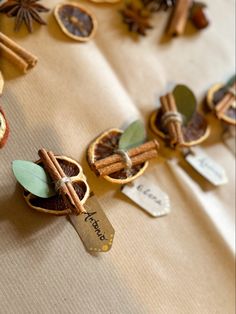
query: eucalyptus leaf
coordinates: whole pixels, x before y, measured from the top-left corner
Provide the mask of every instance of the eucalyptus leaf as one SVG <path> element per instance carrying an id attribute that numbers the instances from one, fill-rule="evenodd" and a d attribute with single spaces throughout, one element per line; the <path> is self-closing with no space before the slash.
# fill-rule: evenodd
<path id="1" fill-rule="evenodd" d="M 174 90 L 173 93 L 175 100 L 178 112 L 182 114 L 184 118 L 184 122 L 183 120 L 184 125 L 187 125 L 188 123 L 192 118 L 196 110 L 197 104 L 197 102 L 194 94 L 193 93 L 187 86 L 183 85 L 177 85 Z"/>
<path id="2" fill-rule="evenodd" d="M 18 182 L 27 190 L 33 194 L 39 197 L 44 198 L 48 198 L 56 194 L 56 192 L 53 185 L 51 180 L 45 171 L 42 167 L 34 163 L 29 161 L 20 160 L 16 160 L 12 162 L 12 166 L 13 172 Z"/>
<path id="3" fill-rule="evenodd" d="M 235 83 L 236 79 L 236 75 L 235 75 L 231 77 L 226 84 L 227 87 L 230 87 Z"/>
<path id="4" fill-rule="evenodd" d="M 119 143 L 119 149 L 127 151 L 128 150 L 141 144 L 145 142 L 146 138 L 146 133 L 145 128 L 143 124 L 140 120 L 136 120 L 138 121 L 135 121 L 131 124 L 128 127 L 124 132 L 120 138 Z"/>

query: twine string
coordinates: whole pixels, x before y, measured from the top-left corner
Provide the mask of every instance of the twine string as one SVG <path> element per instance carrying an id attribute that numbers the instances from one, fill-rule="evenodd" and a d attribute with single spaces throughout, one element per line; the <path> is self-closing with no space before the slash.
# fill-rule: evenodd
<path id="1" fill-rule="evenodd" d="M 116 153 L 120 155 L 122 158 L 125 165 L 126 176 L 127 175 L 129 178 L 132 174 L 132 171 L 131 171 L 133 164 L 131 159 L 128 154 L 128 152 L 122 149 L 118 149 L 117 151 L 116 149 Z"/>
<path id="2" fill-rule="evenodd" d="M 179 122 L 182 126 L 183 122 L 183 116 L 178 112 L 174 111 L 171 111 L 164 113 L 161 119 L 162 126 L 165 127 L 171 122 Z"/>
<path id="3" fill-rule="evenodd" d="M 66 184 L 66 183 L 71 182 L 71 178 L 66 176 L 64 177 L 63 177 L 60 179 L 54 182 L 55 183 L 55 187 L 56 191 L 60 190 L 60 188 Z"/>

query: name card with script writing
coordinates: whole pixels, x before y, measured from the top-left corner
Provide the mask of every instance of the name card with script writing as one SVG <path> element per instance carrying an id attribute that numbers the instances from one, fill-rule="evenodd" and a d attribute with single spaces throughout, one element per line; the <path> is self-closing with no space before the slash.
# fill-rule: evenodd
<path id="1" fill-rule="evenodd" d="M 84 206 L 87 212 L 77 216 L 75 215 L 70 215 L 69 217 L 72 223 L 80 237 L 84 245 L 88 251 L 93 252 L 107 252 L 111 249 L 113 242 L 115 231 L 113 227 L 106 216 L 101 206 L 98 202 L 97 198 L 95 196 L 91 196 L 87 201 Z"/>
<path id="2" fill-rule="evenodd" d="M 148 179 L 143 176 L 141 176 L 134 181 L 126 185 L 122 189 L 122 193 L 132 200 L 149 214 L 154 217 L 158 217 L 166 215 L 170 212 L 170 203 L 168 195 L 161 190 L 157 185 L 157 184 L 152 182 Z"/>
<path id="3" fill-rule="evenodd" d="M 206 179 L 212 184 L 216 186 L 222 185 L 227 183 L 228 181 L 225 171 L 222 167 L 222 166 L 217 163 L 205 153 L 200 149 L 199 148 L 192 153 L 191 153 L 186 156 L 185 157 L 186 161 L 201 175 Z"/>

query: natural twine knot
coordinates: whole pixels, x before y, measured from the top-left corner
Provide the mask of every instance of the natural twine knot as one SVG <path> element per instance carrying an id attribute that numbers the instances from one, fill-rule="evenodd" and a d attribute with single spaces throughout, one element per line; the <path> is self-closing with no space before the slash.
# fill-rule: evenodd
<path id="1" fill-rule="evenodd" d="M 125 170 L 128 177 L 131 176 L 132 172 L 131 174 L 131 169 L 133 165 L 133 163 L 129 155 L 128 156 L 128 152 L 122 149 L 118 149 L 117 151 L 116 149 L 116 153 L 120 155 L 122 158 L 125 165 Z"/>
<path id="2" fill-rule="evenodd" d="M 57 191 L 61 189 L 61 187 L 62 187 L 67 183 L 71 182 L 71 178 L 66 176 L 64 177 L 63 177 L 60 179 L 56 181 L 55 182 L 55 190 Z"/>
<path id="3" fill-rule="evenodd" d="M 165 127 L 171 122 L 179 122 L 182 126 L 183 122 L 183 117 L 179 112 L 175 111 L 171 111 L 164 113 L 161 119 L 162 126 Z"/>

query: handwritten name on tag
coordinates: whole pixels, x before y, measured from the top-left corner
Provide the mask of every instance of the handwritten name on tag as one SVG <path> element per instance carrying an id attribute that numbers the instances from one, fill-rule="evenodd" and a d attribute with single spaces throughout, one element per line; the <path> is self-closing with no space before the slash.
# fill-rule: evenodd
<path id="1" fill-rule="evenodd" d="M 138 178 L 130 184 L 125 185 L 122 189 L 122 193 L 124 194 L 149 214 L 154 217 L 158 217 L 166 215 L 170 212 L 170 203 L 168 195 L 161 190 L 157 185 L 152 183 L 146 178 L 143 176 Z"/>
<path id="2" fill-rule="evenodd" d="M 217 163 L 200 149 L 198 149 L 195 153 L 186 155 L 185 157 L 186 161 L 201 175 L 211 183 L 216 186 L 222 185 L 227 183 L 228 181 L 225 171 L 222 166 Z"/>
<path id="3" fill-rule="evenodd" d="M 77 216 L 75 215 L 70 215 L 69 217 L 72 223 L 80 237 L 84 245 L 88 251 L 95 252 L 107 252 L 111 249 L 113 242 L 115 231 L 113 227 L 106 216 L 101 206 L 98 202 L 96 197 L 93 196 L 89 198 L 84 206 L 87 212 Z"/>

